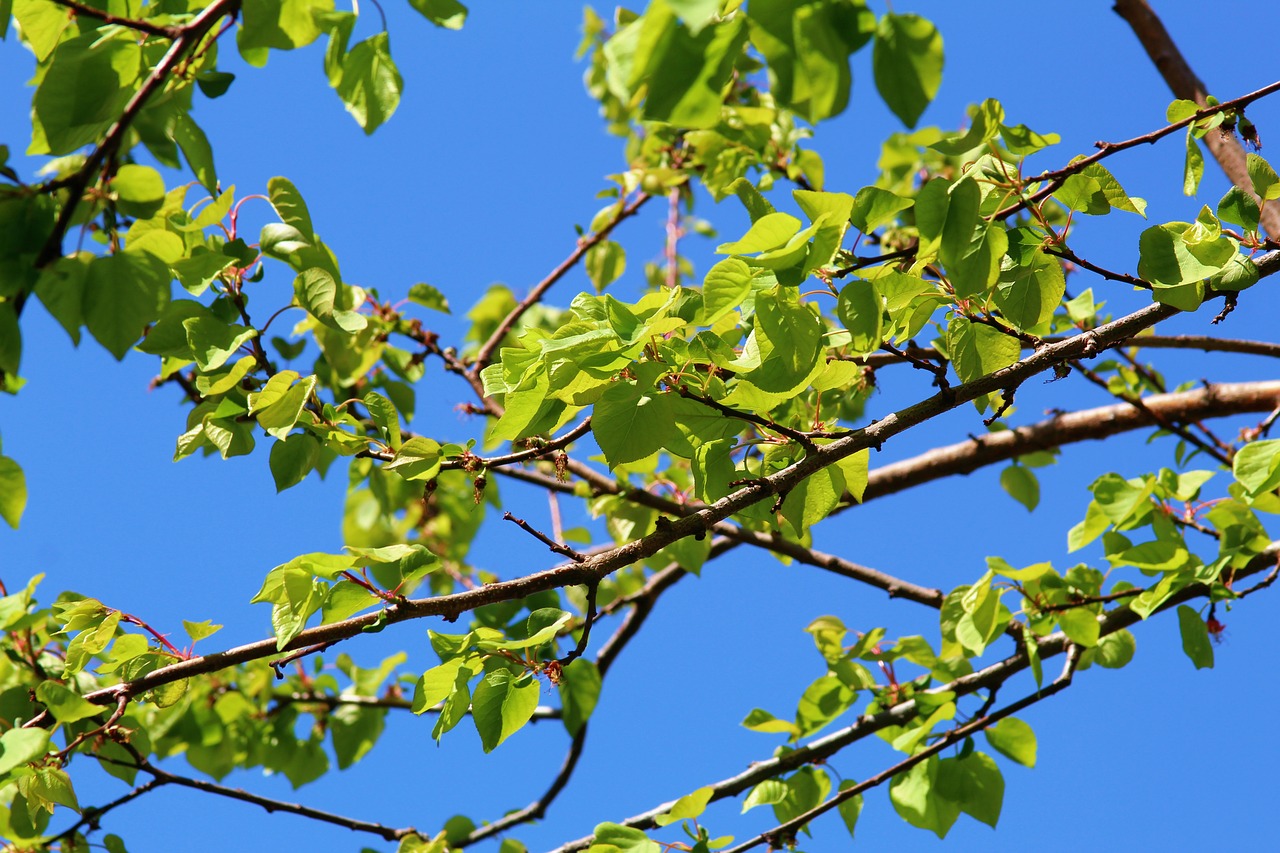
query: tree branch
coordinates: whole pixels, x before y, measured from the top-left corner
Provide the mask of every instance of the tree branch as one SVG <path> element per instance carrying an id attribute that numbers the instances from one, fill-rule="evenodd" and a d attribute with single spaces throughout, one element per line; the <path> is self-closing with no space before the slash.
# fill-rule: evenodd
<path id="1" fill-rule="evenodd" d="M 803 746 L 766 760 L 752 763 L 746 771 L 712 784 L 711 802 L 738 795 L 761 782 L 806 765 L 825 761 L 846 747 L 886 728 L 908 722 L 918 715 L 917 701 L 913 698 L 872 715 L 863 716 L 847 727 L 817 739 Z M 1030 667 L 1030 660 L 1021 648 L 1017 653 L 982 669 L 927 690 L 926 694 L 954 693 L 957 698 L 1002 685 L 1012 677 Z M 1107 612 L 1101 619 L 1100 636 L 1106 636 L 1140 621 L 1140 617 L 1126 606 Z M 1040 660 L 1046 660 L 1076 648 L 1062 632 L 1056 632 L 1037 641 Z M 1265 551 L 1252 559 L 1236 577 L 1243 577 L 1258 573 L 1274 566 L 1280 553 L 1280 542 L 1273 542 Z M 655 818 L 667 812 L 674 804 L 674 799 L 620 822 L 624 826 L 646 829 L 656 826 Z M 1156 610 L 1162 612 L 1186 601 L 1210 595 L 1210 588 L 1202 584 L 1193 584 L 1174 594 Z M 557 847 L 552 853 L 571 853 L 589 847 L 594 836 L 587 836 Z"/>
<path id="2" fill-rule="evenodd" d="M 1202 106 L 1207 105 L 1207 91 L 1204 84 L 1191 68 L 1160 19 L 1145 0 L 1116 0 L 1112 10 L 1126 21 L 1176 98 L 1193 101 Z M 1258 201 L 1246 165 L 1246 152 L 1234 133 L 1206 134 L 1203 140 L 1214 158 L 1232 183 Z M 1260 203 L 1261 209 L 1260 221 L 1268 236 L 1273 239 L 1280 238 L 1280 206 Z"/>
<path id="3" fill-rule="evenodd" d="M 55 4 L 67 8 L 76 14 L 97 19 L 109 24 L 122 26 L 146 34 L 172 40 L 182 36 L 182 27 L 167 26 L 159 26 L 145 20 L 133 19 L 116 16 L 105 11 L 81 3 L 76 0 L 50 0 Z"/>
<path id="4" fill-rule="evenodd" d="M 1098 151 L 1093 154 L 1074 161 L 1068 166 L 1025 180 L 1026 184 L 1045 183 L 1044 187 L 1032 194 L 993 214 L 989 218 L 994 221 L 1004 220 L 1023 209 L 1050 196 L 1060 188 L 1067 178 L 1082 171 L 1086 167 L 1122 151 L 1141 145 L 1154 143 L 1163 138 L 1204 118 L 1224 111 L 1242 108 L 1254 101 L 1280 90 L 1280 80 L 1262 88 L 1228 101 L 1201 109 L 1184 119 L 1143 135 L 1116 143 L 1104 142 L 1095 143 Z"/>
<path id="5" fill-rule="evenodd" d="M 597 232 L 580 239 L 574 250 L 541 281 L 532 288 L 529 293 L 504 319 L 480 348 L 466 372 L 473 385 L 479 382 L 479 374 L 491 361 L 502 341 L 527 311 L 585 255 L 588 250 L 605 239 L 620 222 L 636 213 L 652 197 L 642 191 L 631 203 L 621 207 L 616 215 Z"/>
<path id="6" fill-rule="evenodd" d="M 91 692 L 84 698 L 104 705 L 123 695 L 132 697 L 161 685 L 290 650 L 347 639 L 376 623 L 384 625 L 431 616 L 455 619 L 462 613 L 486 604 L 525 597 L 535 592 L 598 581 L 614 571 L 637 562 L 686 537 L 706 534 L 716 523 L 769 496 L 784 493 L 809 476 L 861 450 L 882 445 L 887 440 L 937 416 L 992 391 L 1008 388 L 1066 361 L 1120 345 L 1161 320 L 1180 313 L 1177 308 L 1155 303 L 1124 317 L 1058 343 L 1046 345 L 1015 364 L 923 400 L 807 454 L 803 459 L 772 475 L 753 480 L 722 499 L 662 526 L 649 535 L 592 556 L 580 563 L 564 564 L 516 579 L 445 595 L 390 603 L 381 611 L 305 630 L 283 648 L 270 639 L 163 667 L 134 680 Z M 1280 251 L 1268 253 L 1256 262 L 1261 276 L 1280 270 Z"/>
<path id="7" fill-rule="evenodd" d="M 725 851 L 725 853 L 742 853 L 767 842 L 773 850 L 793 842 L 796 834 L 811 821 L 843 802 L 884 783 L 941 752 L 948 747 L 1004 719 L 1060 692 L 1071 685 L 1076 663 L 1079 657 L 1079 647 L 1071 645 L 1067 663 L 1059 677 L 1048 686 L 1024 697 L 995 712 L 987 714 L 949 731 L 933 743 L 885 770 L 859 783 L 841 791 L 824 802 L 800 815 Z"/>
<path id="8" fill-rule="evenodd" d="M 107 161 L 115 155 L 129 127 L 152 97 L 162 90 L 172 72 L 183 59 L 204 37 L 218 20 L 225 15 L 234 15 L 239 11 L 240 0 L 216 0 L 188 23 L 179 28 L 180 33 L 163 57 L 127 103 L 121 115 L 110 128 L 82 165 L 63 185 L 68 191 L 68 200 L 60 212 L 54 227 L 36 259 L 35 267 L 43 267 L 62 255 L 62 241 L 88 185 Z M 20 302 L 15 304 L 15 311 L 20 307 Z"/>

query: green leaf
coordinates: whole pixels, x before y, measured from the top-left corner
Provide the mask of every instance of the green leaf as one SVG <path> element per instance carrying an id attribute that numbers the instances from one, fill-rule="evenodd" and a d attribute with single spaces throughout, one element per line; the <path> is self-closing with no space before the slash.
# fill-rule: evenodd
<path id="1" fill-rule="evenodd" d="M 719 245 L 715 251 L 720 254 L 741 255 L 768 251 L 782 247 L 800 230 L 801 224 L 800 220 L 789 214 L 779 212 L 767 214 L 754 221 L 747 232 L 740 240 Z"/>
<path id="2" fill-rule="evenodd" d="M 590 717 L 598 701 L 602 685 L 602 679 L 596 664 L 587 658 L 580 657 L 573 660 L 563 671 L 562 678 L 558 688 L 561 700 L 563 722 L 568 733 L 575 736 Z"/>
<path id="3" fill-rule="evenodd" d="M 1067 610 L 1058 614 L 1058 625 L 1071 641 L 1085 647 L 1091 647 L 1098 644 L 1100 636 L 1100 626 L 1096 614 L 1085 608 L 1081 607 Z"/>
<path id="4" fill-rule="evenodd" d="M 339 286 L 329 271 L 316 266 L 301 273 L 294 280 L 294 292 L 299 304 L 326 327 L 350 334 L 361 331 L 367 324 L 367 319 L 362 315 L 352 311 L 336 307 L 339 294 Z"/>
<path id="5" fill-rule="evenodd" d="M 1177 612 L 1183 650 L 1197 669 L 1214 667 L 1214 651 L 1209 637 L 1206 623 L 1195 609 L 1186 605 L 1179 605 Z"/>
<path id="6" fill-rule="evenodd" d="M 149 167 L 131 164 L 119 167 L 109 186 L 116 196 L 118 209 L 126 215 L 142 219 L 149 218 L 160 209 L 165 199 L 165 189 L 163 179 L 157 171 Z"/>
<path id="7" fill-rule="evenodd" d="M 57 721 L 64 724 L 70 723 L 104 714 L 107 710 L 104 706 L 91 703 L 58 682 L 52 681 L 43 681 L 36 688 L 36 698 L 45 705 Z"/>
<path id="8" fill-rule="evenodd" d="M 318 38 L 322 31 L 317 20 L 317 13 L 333 10 L 333 0 L 241 0 L 241 26 L 237 34 L 237 45 L 249 63 L 260 66 L 266 62 L 265 48 L 285 50 L 306 46 Z"/>
<path id="9" fill-rule="evenodd" d="M 751 268 L 743 261 L 737 258 L 726 258 L 718 262 L 708 271 L 703 284 L 703 316 L 699 319 L 702 324 L 710 326 L 729 314 L 738 307 L 750 292 L 752 277 Z"/>
<path id="10" fill-rule="evenodd" d="M 956 316 L 948 323 L 947 336 L 948 347 L 956 373 L 963 382 L 969 382 L 983 377 L 1017 362 L 1021 351 L 1020 343 L 1014 338 L 984 324 L 973 323 L 965 318 Z"/>
<path id="11" fill-rule="evenodd" d="M 993 726 L 984 730 L 984 734 L 989 744 L 997 751 L 1008 758 L 1027 767 L 1035 767 L 1037 752 L 1037 741 L 1033 730 L 1028 724 L 1014 717 L 1006 717 Z"/>
<path id="12" fill-rule="evenodd" d="M 642 459 L 658 451 L 676 438 L 678 431 L 675 426 L 669 395 L 636 383 L 623 381 L 611 384 L 597 402 L 592 417 L 592 431 L 608 463 L 612 467 Z"/>
<path id="13" fill-rule="evenodd" d="M 1186 156 L 1184 170 L 1184 180 L 1183 189 L 1184 195 L 1191 196 L 1195 195 L 1197 191 L 1204 172 L 1204 158 L 1196 138 L 1189 127 L 1186 139 Z"/>
<path id="14" fill-rule="evenodd" d="M 1280 178 L 1273 167 L 1263 157 L 1250 152 L 1246 157 L 1247 170 L 1253 186 L 1254 191 L 1258 197 L 1264 200 L 1272 200 L 1280 198 Z"/>
<path id="15" fill-rule="evenodd" d="M 812 527 L 825 518 L 837 506 L 844 491 L 844 479 L 838 467 L 832 466 L 818 471 L 803 480 L 788 492 L 780 509 L 780 513 L 789 524 L 797 538 L 803 538 Z"/>
<path id="16" fill-rule="evenodd" d="M 0 736 L 0 778 L 12 770 L 43 756 L 48 746 L 51 733 L 47 728 L 22 728 L 11 728 Z"/>
<path id="17" fill-rule="evenodd" d="M 742 722 L 741 725 L 749 730 L 764 733 L 775 733 L 788 734 L 793 741 L 803 734 L 800 728 L 792 722 L 780 719 L 764 710 L 756 708 L 752 710 Z"/>
<path id="18" fill-rule="evenodd" d="M 320 458 L 321 446 L 319 440 L 307 433 L 296 433 L 277 441 L 272 447 L 269 459 L 269 465 L 277 492 L 281 492 L 301 482 L 316 466 Z"/>
<path id="19" fill-rule="evenodd" d="M 673 15 L 646 57 L 647 96 L 642 106 L 641 117 L 646 120 L 660 121 L 687 128 L 710 128 L 718 123 L 725 92 L 731 81 L 735 64 L 746 38 L 746 26 L 741 15 L 702 29 L 695 34 L 688 26 L 674 23 Z M 645 18 L 660 15 L 656 7 L 651 7 Z"/>
<path id="20" fill-rule="evenodd" d="M 715 790 L 713 786 L 705 786 L 678 799 L 669 811 L 656 817 L 654 822 L 659 826 L 666 826 L 679 821 L 696 819 L 704 812 Z"/>
<path id="21" fill-rule="evenodd" d="M 186 333 L 188 348 L 201 371 L 213 371 L 223 366 L 242 346 L 257 336 L 257 330 L 225 323 L 208 313 L 202 313 L 183 320 L 182 325 Z"/>
<path id="22" fill-rule="evenodd" d="M 33 121 L 43 133 L 43 144 L 34 143 L 29 153 L 61 155 L 94 143 L 119 116 L 132 94 L 143 65 L 142 51 L 138 43 L 121 32 L 119 37 L 105 38 L 96 30 L 61 43 L 56 49 L 46 72 L 40 82 L 32 103 Z"/>
<path id="23" fill-rule="evenodd" d="M 776 779 L 767 779 L 754 787 L 743 803 L 742 812 L 744 813 L 751 809 L 761 805 L 775 805 L 784 801 L 788 792 L 788 788 L 782 780 Z"/>
<path id="24" fill-rule="evenodd" d="M 1000 479 L 1001 486 L 1012 497 L 1026 507 L 1028 511 L 1033 511 L 1039 503 L 1040 495 L 1039 483 L 1034 472 L 1024 466 L 1016 465 L 1010 465 L 1001 472 Z"/>
<path id="25" fill-rule="evenodd" d="M 220 97 L 228 91 L 230 86 L 235 81 L 235 75 L 229 72 L 205 70 L 197 75 L 196 80 L 197 85 L 205 96 L 211 99 Z"/>
<path id="26" fill-rule="evenodd" d="M 602 292 L 606 287 L 624 274 L 626 266 L 626 254 L 621 245 L 612 241 L 605 240 L 598 243 L 589 249 L 585 257 L 585 268 L 597 293 Z"/>
<path id="27" fill-rule="evenodd" d="M 593 843 L 587 853 L 640 853 L 662 853 L 663 848 L 648 838 L 641 830 L 612 823 L 601 823 L 595 827 Z"/>
<path id="28" fill-rule="evenodd" d="M 939 759 L 931 757 L 893 779 L 890 789 L 890 798 L 896 812 L 911 825 L 934 832 L 940 838 L 944 838 L 959 816 L 960 806 L 937 791 L 937 782 Z"/>
<path id="29" fill-rule="evenodd" d="M 463 25 L 468 13 L 467 7 L 456 0 L 410 0 L 410 5 L 432 23 L 439 27 L 452 30 L 459 30 Z"/>
<path id="30" fill-rule="evenodd" d="M 1280 438 L 1252 442 L 1243 447 L 1233 458 L 1233 472 L 1235 477 L 1246 489 L 1251 496 L 1255 497 L 1280 487 Z"/>
<path id="31" fill-rule="evenodd" d="M 60 6 L 39 0 L 13 0 L 11 5 L 14 19 L 21 25 L 22 35 L 40 63 L 44 64 L 70 26 L 67 16 Z M 9 23 L 6 16 L 4 27 Z"/>
<path id="32" fill-rule="evenodd" d="M 170 130 L 173 140 L 180 148 L 189 166 L 202 185 L 212 194 L 218 195 L 218 180 L 214 163 L 212 147 L 206 135 L 187 112 L 179 112 L 173 120 Z"/>
<path id="33" fill-rule="evenodd" d="M 370 134 L 387 121 L 397 109 L 403 87 L 403 80 L 391 56 L 388 33 L 384 31 L 354 45 L 342 60 L 340 78 L 335 88 L 349 112 L 366 133 Z"/>
<path id="34" fill-rule="evenodd" d="M 900 120 L 909 127 L 913 127 L 938 91 L 944 61 L 942 37 L 931 22 L 915 14 L 898 15 L 890 13 L 882 16 L 878 24 L 873 52 L 873 68 L 876 86 L 883 100 Z"/>
<path id="35" fill-rule="evenodd" d="M 864 802 L 863 796 L 859 793 L 850 798 L 843 800 L 837 805 L 837 809 L 852 839 L 855 837 L 856 824 L 863 808 Z M 849 778 L 839 782 L 838 791 L 842 792 L 849 788 L 854 787 L 857 783 Z"/>
<path id="36" fill-rule="evenodd" d="M 410 287 L 408 294 L 410 301 L 428 308 L 447 314 L 451 313 L 447 299 L 441 291 L 431 285 L 423 283 L 416 283 Z"/>
<path id="37" fill-rule="evenodd" d="M 1004 780 L 999 768 L 991 757 L 981 752 L 973 752 L 963 757 L 945 759 L 939 762 L 937 789 L 939 794 L 958 804 L 961 811 L 981 822 L 996 828 L 1002 808 L 1004 792 Z"/>
<path id="38" fill-rule="evenodd" d="M 861 356 L 878 350 L 883 340 L 883 320 L 884 308 L 882 299 L 874 282 L 855 278 L 841 289 L 837 305 L 837 315 L 850 335 L 850 355 Z"/>
<path id="39" fill-rule="evenodd" d="M 515 676 L 507 670 L 499 669 L 488 673 L 478 684 L 474 692 L 472 703 L 472 717 L 486 753 L 490 752 L 528 722 L 537 706 L 540 693 L 540 681 L 529 674 Z"/>
<path id="40" fill-rule="evenodd" d="M 1189 242 L 1187 238 L 1192 236 L 1192 223 L 1174 222 L 1147 229 L 1142 233 L 1139 243 L 1140 256 L 1138 270 L 1140 276 L 1158 287 L 1172 288 L 1177 285 L 1198 283 L 1222 271 L 1231 261 L 1237 250 L 1228 237 L 1220 236 L 1210 241 Z"/>
<path id="41" fill-rule="evenodd" d="M 384 439 L 392 451 L 398 451 L 402 445 L 400 417 L 393 403 L 383 395 L 371 391 L 365 394 L 363 400 L 379 433 Z"/>
<path id="42" fill-rule="evenodd" d="M 887 190 L 876 187 L 866 187 L 858 191 L 854 199 L 854 203 L 850 219 L 855 228 L 864 233 L 870 233 L 877 228 L 894 220 L 901 211 L 911 208 L 914 204 L 914 199 L 905 198 Z"/>
<path id="43" fill-rule="evenodd" d="M 0 515 L 10 527 L 17 529 L 26 506 L 28 496 L 25 475 L 19 464 L 11 458 L 0 455 Z"/>
<path id="44" fill-rule="evenodd" d="M 316 239 L 312 222 L 306 203 L 296 188 L 287 178 L 275 177 L 268 180 L 268 192 L 270 201 L 283 223 L 296 229 L 308 243 L 315 243 Z"/>
<path id="45" fill-rule="evenodd" d="M 416 683 L 411 705 L 411 709 L 414 714 L 420 715 L 442 702 L 454 691 L 464 659 L 457 656 L 423 673 Z"/>
<path id="46" fill-rule="evenodd" d="M 438 475 L 443 458 L 440 445 L 433 440 L 419 436 L 415 436 L 404 442 L 391 462 L 385 464 L 384 470 L 394 471 L 406 480 L 430 480 Z"/>
<path id="47" fill-rule="evenodd" d="M 146 325 L 156 320 L 170 300 L 170 275 L 166 265 L 148 253 L 121 252 L 113 255 L 94 258 L 89 267 L 85 285 L 82 308 L 86 325 L 91 333 L 117 360 L 121 359 L 141 336 Z"/>
<path id="48" fill-rule="evenodd" d="M 184 630 L 194 643 L 213 635 L 219 631 L 224 626 L 219 624 L 214 624 L 209 620 L 205 620 L 201 622 L 192 622 L 187 620 L 183 620 Z"/>
<path id="49" fill-rule="evenodd" d="M 1102 637 L 1094 651 L 1094 660 L 1100 667 L 1116 669 L 1121 668 L 1129 663 L 1134 656 L 1136 649 L 1136 643 L 1134 637 L 1128 630 L 1123 629 Z"/>
<path id="50" fill-rule="evenodd" d="M 957 156 L 968 152 L 995 138 L 1003 127 L 1004 111 L 1002 105 L 996 99 L 987 99 L 971 110 L 970 128 L 962 135 L 932 143 L 929 147 L 948 156 Z"/>
<path id="51" fill-rule="evenodd" d="M 849 55 L 863 46 L 875 29 L 875 15 L 860 5 L 813 0 L 753 0 L 749 12 L 751 42 L 766 59 L 772 84 L 771 91 L 778 102 L 813 123 L 843 112 L 848 102 L 852 78 L 849 68 Z"/>
<path id="52" fill-rule="evenodd" d="M 1000 272 L 993 298 L 1004 317 L 1018 329 L 1025 330 L 1033 328 L 1050 319 L 1060 303 L 1065 292 L 1065 279 L 1061 264 L 1056 258 L 1038 250 L 1031 254 L 1030 263 L 1010 266 Z"/>

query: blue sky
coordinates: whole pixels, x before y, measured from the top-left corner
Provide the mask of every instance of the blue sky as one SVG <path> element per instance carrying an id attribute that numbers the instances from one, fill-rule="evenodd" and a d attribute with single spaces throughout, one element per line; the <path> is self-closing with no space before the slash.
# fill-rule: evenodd
<path id="1" fill-rule="evenodd" d="M 573 249 L 574 225 L 590 222 L 605 175 L 625 169 L 620 142 L 605 133 L 573 60 L 581 14 L 577 4 L 478 4 L 462 32 L 437 31 L 401 5 L 387 3 L 392 48 L 406 81 L 404 101 L 389 124 L 367 139 L 324 83 L 319 49 L 273 55 L 266 70 L 245 69 L 227 48 L 222 57 L 240 77 L 224 99 L 199 103 L 195 116 L 214 141 L 220 178 L 246 195 L 280 174 L 297 184 L 350 281 L 401 296 L 417 280 L 439 286 L 460 315 L 495 280 L 525 290 Z M 0 402 L 2 449 L 25 467 L 32 497 L 20 532 L 0 530 L 0 575 L 11 588 L 44 571 L 43 600 L 71 588 L 178 633 L 181 618 L 226 623 L 205 652 L 269 634 L 268 609 L 247 604 L 266 570 L 300 553 L 341 547 L 342 471 L 276 495 L 262 449 L 247 458 L 169 460 L 186 415 L 172 389 L 146 390 L 156 364 L 138 353 L 118 364 L 90 339 L 78 350 L 38 307 L 24 315 L 24 391 Z M 1196 671 L 1181 653 L 1175 619 L 1137 627 L 1138 657 L 1122 672 L 1088 670 L 1070 691 L 1023 714 L 1040 735 L 1040 762 L 1033 771 L 1005 764 L 1006 805 L 998 832 L 963 818 L 945 843 L 900 821 L 882 789 L 868 795 L 857 838 L 868 849 L 1118 849 L 1249 849 L 1272 840 L 1271 768 L 1280 752 L 1263 716 L 1280 698 L 1261 656 L 1274 645 L 1275 603 L 1263 594 L 1224 618 L 1229 630 L 1213 671 Z M 786 716 L 822 664 L 803 628 L 816 616 L 832 612 L 852 627 L 937 635 L 936 614 L 820 573 L 741 551 L 672 589 L 609 676 L 578 773 L 544 822 L 511 835 L 543 850 L 727 776 L 770 754 L 777 740 L 737 726 L 754 706 Z M 1127 27 L 1105 3 L 919 2 L 894 6 L 934 19 L 947 43 L 943 89 L 920 123 L 958 127 L 968 103 L 997 97 L 1012 120 L 1064 138 L 1032 165 L 1054 168 L 1101 140 L 1120 140 L 1161 127 L 1170 95 Z M 848 512 L 818 532 L 816 546 L 945 589 L 977 578 L 995 553 L 1017 566 L 1046 558 L 1066 568 L 1065 530 L 1083 515 L 1089 481 L 1109 469 L 1130 477 L 1168 463 L 1171 448 L 1134 435 L 1111 444 L 1076 446 L 1040 475 L 1045 499 L 1031 515 L 1000 491 L 996 469 L 937 483 Z M 555 772 L 568 739 L 556 724 L 531 726 L 486 758 L 466 724 L 434 746 L 428 721 L 392 714 L 381 747 L 356 767 L 292 793 L 284 780 L 239 773 L 229 783 L 369 820 L 433 829 L 454 813 L 492 819 L 535 798 Z M 164 789 L 114 813 L 105 824 L 137 850 L 222 850 L 230 838 L 248 849 L 388 849 L 370 838 L 202 795 Z M 1280 77 L 1280 64 L 1255 2 L 1160 2 L 1158 11 L 1209 89 L 1225 100 Z M 1153 222 L 1193 218 L 1202 203 L 1214 205 L 1227 185 L 1211 163 L 1198 199 L 1181 197 L 1181 136 L 1108 161 L 1129 193 L 1148 199 L 1150 223 L 1124 213 L 1081 224 L 1073 248 L 1102 266 L 1134 270 L 1139 232 Z M 848 113 L 819 127 L 813 144 L 826 158 L 828 189 L 852 192 L 873 180 L 880 140 L 900 127 L 874 94 L 868 53 L 854 57 L 854 94 Z M 23 148 L 31 61 L 12 36 L 0 49 L 0 142 Z M 460 381 L 432 369 L 420 389 L 418 431 L 458 441 L 479 428 L 452 411 L 470 392 Z M 509 578 L 553 563 L 512 527 L 492 519 L 475 547 L 475 562 Z M 1238 380 L 1274 377 L 1274 367 L 1257 359 L 1195 356 L 1161 358 L 1168 378 Z M 888 444 L 873 466 L 981 431 L 980 417 L 966 407 Z M 433 665 L 423 623 L 409 623 L 346 650 L 367 667 L 399 647 L 410 651 L 409 669 Z M 1219 331 L 1231 337 L 1273 338 L 1278 299 L 1265 281 Z M 619 294 L 632 293 L 642 262 L 661 253 L 662 221 L 652 210 L 617 232 L 632 254 Z M 1061 382 L 1020 392 L 1023 423 L 1047 409 L 1105 405 L 1101 392 Z M 927 380 L 904 369 L 881 374 L 885 389 L 868 407 L 873 418 L 927 394 Z M 896 760 L 886 744 L 863 743 L 831 763 L 845 778 L 864 778 Z M 751 835 L 771 825 L 767 808 L 737 819 L 738 801 L 708 812 L 713 834 Z M 696 210 L 730 240 L 746 226 L 736 200 L 716 206 L 703 196 Z M 1145 300 L 1116 285 L 1076 278 L 1073 293 L 1091 285 L 1118 315 Z M 827 818 L 805 851 L 848 849 L 839 820 Z M 1249 110 L 1267 143 L 1280 130 L 1280 106 L 1264 101 Z M 85 781 L 81 802 L 103 802 L 124 792 L 119 781 Z M 552 292 L 559 305 L 590 285 L 577 270 Z M 689 238 L 687 250 L 705 273 L 716 241 Z M 1162 331 L 1211 332 L 1204 313 L 1162 326 Z M 532 512 L 545 512 L 538 494 L 504 493 Z M 445 340 L 462 336 L 456 319 L 434 324 Z M 279 268 L 266 281 L 286 295 L 289 277 Z"/>

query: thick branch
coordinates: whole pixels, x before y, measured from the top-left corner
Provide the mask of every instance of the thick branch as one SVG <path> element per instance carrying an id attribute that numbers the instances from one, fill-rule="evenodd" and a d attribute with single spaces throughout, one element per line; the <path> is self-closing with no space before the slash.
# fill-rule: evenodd
<path id="1" fill-rule="evenodd" d="M 947 476 L 970 473 L 982 467 L 1041 450 L 1047 450 L 1082 441 L 1103 439 L 1119 433 L 1152 425 L 1154 421 L 1148 414 L 1126 403 L 1058 415 L 1034 425 L 982 435 L 971 440 L 933 449 L 920 455 L 875 469 L 869 477 L 863 502 L 909 489 L 920 484 Z M 1172 418 L 1197 419 L 1271 410 L 1280 403 L 1280 380 L 1262 382 L 1222 384 L 1185 392 L 1143 397 L 1147 410 Z"/>

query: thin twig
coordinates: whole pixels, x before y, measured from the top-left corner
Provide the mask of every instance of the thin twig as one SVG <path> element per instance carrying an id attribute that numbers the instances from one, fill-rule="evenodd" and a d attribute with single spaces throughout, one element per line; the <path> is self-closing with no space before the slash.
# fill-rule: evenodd
<path id="1" fill-rule="evenodd" d="M 553 552 L 564 556 L 580 564 L 588 559 L 585 555 L 562 543 L 558 542 L 535 528 L 522 519 L 518 518 L 509 511 L 504 511 L 503 519 L 513 523 L 533 536 L 548 547 Z"/>
<path id="2" fill-rule="evenodd" d="M 605 239 L 619 223 L 635 214 L 652 197 L 642 192 L 630 203 L 619 207 L 618 213 L 598 231 L 579 240 L 574 250 L 541 281 L 532 288 L 529 293 L 502 321 L 480 348 L 467 370 L 467 374 L 474 387 L 478 382 L 480 373 L 491 361 L 494 354 L 505 338 L 527 311 L 540 301 L 543 295 L 555 284 L 585 255 L 588 250 Z"/>
<path id="3" fill-rule="evenodd" d="M 992 221 L 1004 220 L 1023 209 L 1050 196 L 1059 189 L 1068 177 L 1079 173 L 1088 166 L 1127 149 L 1146 144 L 1151 144 L 1202 119 L 1221 112 L 1242 108 L 1257 100 L 1280 90 L 1280 80 L 1262 88 L 1231 100 L 1203 108 L 1184 119 L 1143 135 L 1116 143 L 1100 142 L 1095 144 L 1099 150 L 1093 154 L 1074 161 L 1066 167 L 1027 179 L 1026 183 L 1045 183 L 1044 187 L 1036 192 L 989 216 Z"/>
<path id="4" fill-rule="evenodd" d="M 56 4 L 67 8 L 80 15 L 97 19 L 109 24 L 122 26 L 142 33 L 171 40 L 179 38 L 183 31 L 181 27 L 171 26 L 159 26 L 145 20 L 133 19 L 116 16 L 105 11 L 81 3 L 76 0 L 50 0 Z"/>
<path id="5" fill-rule="evenodd" d="M 561 667 L 566 667 L 585 652 L 588 646 L 590 633 L 597 616 L 597 601 L 598 583 L 588 584 L 586 600 L 586 609 L 582 626 L 582 633 L 575 648 L 566 655 L 558 660 Z"/>
<path id="6" fill-rule="evenodd" d="M 846 801 L 888 781 L 936 755 L 948 747 L 992 725 L 1064 690 L 1071 685 L 1074 672 L 1074 665 L 1079 656 L 1078 647 L 1072 646 L 1067 665 L 1060 676 L 1048 686 L 1007 705 L 999 710 L 982 716 L 947 732 L 933 743 L 885 770 L 839 792 L 829 799 L 794 818 L 729 849 L 724 853 L 742 853 L 767 842 L 771 848 L 779 848 L 793 843 L 797 833 L 811 821 Z"/>

